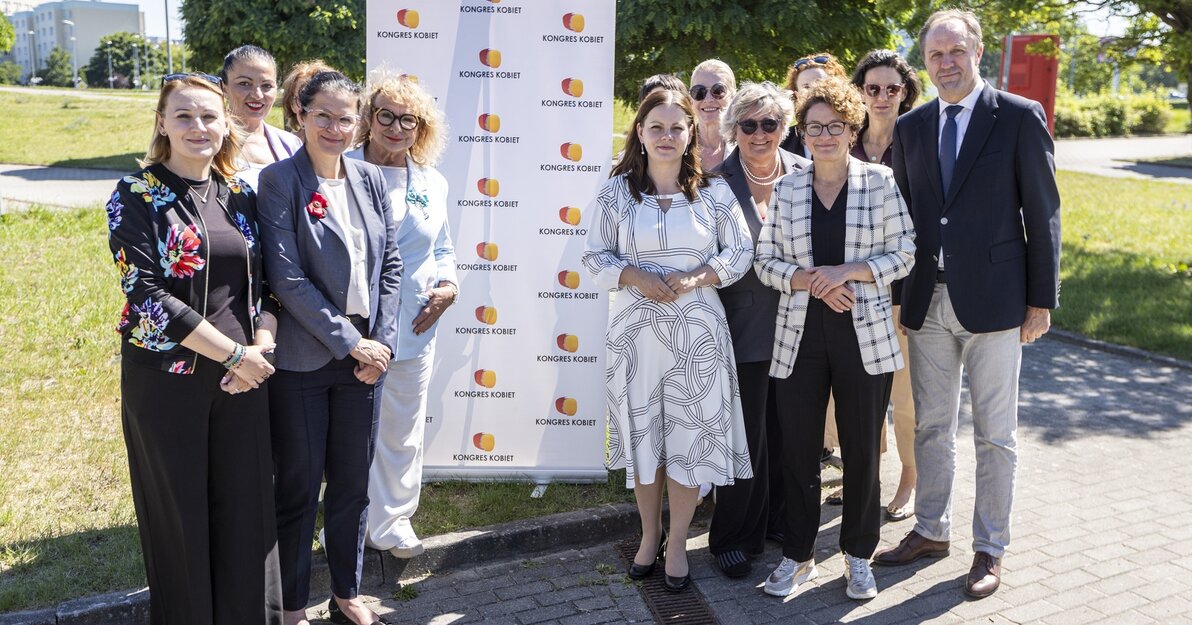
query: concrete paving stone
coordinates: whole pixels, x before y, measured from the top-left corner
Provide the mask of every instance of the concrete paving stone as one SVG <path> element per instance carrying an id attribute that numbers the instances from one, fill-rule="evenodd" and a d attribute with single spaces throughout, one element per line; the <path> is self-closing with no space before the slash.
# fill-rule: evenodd
<path id="1" fill-rule="evenodd" d="M 532 625 L 538 623 L 553 623 L 567 616 L 572 616 L 578 613 L 573 606 L 566 604 L 560 604 L 546 607 L 535 607 L 525 611 L 520 612 L 514 615 L 519 623 L 523 625 Z"/>
<path id="2" fill-rule="evenodd" d="M 1094 565 L 1089 566 L 1082 569 L 1102 578 L 1106 579 L 1122 575 L 1132 575 L 1143 566 L 1130 560 L 1123 556 L 1123 557 L 1108 559 Z"/>
<path id="3" fill-rule="evenodd" d="M 1090 545 L 1087 553 L 1095 559 L 1102 562 L 1112 559 L 1123 559 L 1135 553 L 1135 550 L 1119 542 L 1114 542 L 1095 547 Z"/>
<path id="4" fill-rule="evenodd" d="M 623 622 L 654 622 L 653 616 L 643 602 L 638 605 L 622 606 L 620 612 Z"/>
<path id="5" fill-rule="evenodd" d="M 532 583 L 517 584 L 494 589 L 493 593 L 502 600 L 508 600 L 546 592 L 553 589 L 552 583 L 545 581 L 530 582 Z"/>
<path id="6" fill-rule="evenodd" d="M 1152 623 L 1161 622 L 1167 625 L 1173 621 L 1167 619 L 1157 620 L 1134 610 L 1129 611 L 1116 614 L 1095 622 L 1089 625 L 1148 625 Z"/>
<path id="7" fill-rule="evenodd" d="M 1003 567 L 1003 579 L 1008 580 L 1012 579 L 1014 585 L 1023 586 L 1039 583 L 1052 579 L 1056 575 L 1039 566 L 1034 566 L 1021 570 L 1016 570 L 1010 571 Z"/>
<path id="8" fill-rule="evenodd" d="M 1098 612 L 1094 609 L 1085 605 L 1081 605 L 1074 608 L 1066 609 L 1054 614 L 1049 615 L 1039 621 L 1043 625 L 1084 625 L 1105 618 L 1105 615 Z"/>
<path id="9" fill-rule="evenodd" d="M 1151 599 L 1147 605 L 1141 606 L 1136 609 L 1142 613 L 1161 621 L 1174 616 L 1184 616 L 1192 620 L 1192 599 L 1182 596 L 1170 595 L 1162 599 Z"/>
<path id="10" fill-rule="evenodd" d="M 499 588 L 507 588 L 515 585 L 514 581 L 508 576 L 496 576 L 492 579 L 469 581 L 453 585 L 459 596 L 464 597 L 476 594 L 491 592 Z"/>
<path id="11" fill-rule="evenodd" d="M 484 605 L 477 605 L 473 608 L 483 617 L 488 618 L 513 615 L 531 609 L 537 608 L 538 604 L 533 597 L 525 596 L 510 600 L 503 600 Z"/>
<path id="12" fill-rule="evenodd" d="M 592 588 L 587 586 L 579 586 L 537 595 L 535 599 L 540 605 L 547 606 L 565 602 L 574 603 L 575 601 L 593 597 L 594 594 Z"/>
<path id="13" fill-rule="evenodd" d="M 1129 592 L 1118 592 L 1091 602 L 1090 601 L 1089 606 L 1104 614 L 1112 616 L 1138 608 L 1148 603 L 1147 599 L 1135 593 Z"/>
<path id="14" fill-rule="evenodd" d="M 1049 572 L 1039 566 L 1037 570 L 1047 573 L 1046 577 L 1040 580 L 1043 585 L 1050 589 L 1058 592 L 1062 592 L 1091 584 L 1100 580 L 1101 578 L 1088 572 L 1086 569 L 1078 569 L 1058 574 Z"/>
<path id="15" fill-rule="evenodd" d="M 1087 604 L 1104 596 L 1098 592 L 1089 590 L 1083 587 L 1079 587 L 1062 593 L 1056 593 L 1049 597 L 1048 600 L 1064 609 L 1070 609 L 1074 607 Z"/>
<path id="16" fill-rule="evenodd" d="M 976 621 L 995 613 L 1010 609 L 1012 606 L 997 594 L 979 600 L 972 600 L 967 598 L 949 609 L 949 612 L 967 621 Z"/>
<path id="17" fill-rule="evenodd" d="M 1085 551 L 1089 549 L 1087 540 L 1082 534 L 1080 537 L 1040 546 L 1039 551 L 1054 557 L 1063 557 L 1075 553 Z"/>
<path id="18" fill-rule="evenodd" d="M 1094 558 L 1086 552 L 1078 552 L 1062 557 L 1049 559 L 1042 562 L 1038 565 L 1054 573 L 1061 574 L 1073 570 L 1084 568 L 1096 562 Z"/>
<path id="19" fill-rule="evenodd" d="M 596 625 L 614 622 L 621 618 L 619 614 L 615 614 L 607 612 L 601 612 L 599 613 L 583 613 L 565 617 L 559 620 L 559 625 Z"/>
<path id="20" fill-rule="evenodd" d="M 1000 613 L 1001 616 L 1009 620 L 1017 622 L 1032 622 L 1061 611 L 1061 608 L 1044 599 L 1040 599 L 1026 604 L 1016 606 Z"/>
<path id="21" fill-rule="evenodd" d="M 997 596 L 1013 605 L 1022 605 L 1037 600 L 1051 597 L 1055 591 L 1042 584 L 1033 584 L 1019 585 L 1004 577 L 1001 587 L 997 592 Z M 964 598 L 962 585 L 957 587 L 957 594 Z"/>
<path id="22" fill-rule="evenodd" d="M 576 609 L 585 612 L 602 610 L 615 606 L 615 602 L 611 596 L 607 593 L 573 601 Z"/>

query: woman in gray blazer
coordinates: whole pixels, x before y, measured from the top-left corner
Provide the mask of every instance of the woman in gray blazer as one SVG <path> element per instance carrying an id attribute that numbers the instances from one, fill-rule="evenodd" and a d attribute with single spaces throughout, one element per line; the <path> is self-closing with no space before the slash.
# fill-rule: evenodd
<path id="1" fill-rule="evenodd" d="M 270 387 L 272 440 L 275 463 L 275 497 L 286 625 L 305 624 L 310 587 L 311 548 L 321 480 L 325 474 L 324 513 L 325 544 L 333 597 L 328 606 L 331 622 L 365 625 L 382 621 L 358 599 L 368 501 L 367 486 L 379 413 L 383 377 L 396 346 L 401 264 L 391 208 L 381 173 L 374 165 L 343 157 L 360 122 L 360 87 L 336 71 L 316 73 L 299 95 L 305 146 L 289 159 L 268 166 L 260 176 L 260 218 L 266 276 L 282 309 L 278 322 L 275 376 Z"/>

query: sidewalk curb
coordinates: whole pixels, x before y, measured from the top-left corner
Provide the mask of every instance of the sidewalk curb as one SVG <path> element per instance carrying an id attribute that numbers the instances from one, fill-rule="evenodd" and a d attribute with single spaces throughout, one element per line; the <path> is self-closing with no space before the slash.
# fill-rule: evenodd
<path id="1" fill-rule="evenodd" d="M 1074 332 L 1052 327 L 1045 336 L 1060 341 L 1081 346 L 1087 348 L 1136 359 L 1146 360 L 1163 365 L 1192 371 L 1192 361 L 1185 360 L 1140 349 L 1090 338 Z"/>
<path id="2" fill-rule="evenodd" d="M 447 572 L 459 568 L 503 560 L 533 556 L 563 547 L 581 549 L 636 535 L 640 527 L 636 506 L 630 502 L 527 519 L 429 537 L 423 541 L 427 552 L 411 560 L 400 560 L 385 552 L 366 550 L 362 586 L 395 585 L 398 577 Z M 0 625 L 146 625 L 149 621 L 149 589 L 138 589 L 104 594 L 66 601 L 53 608 L 0 615 Z M 325 557 L 320 553 L 313 556 L 311 582 L 312 606 L 324 601 L 329 579 Z M 702 505 L 696 512 L 696 519 L 709 515 L 710 506 Z"/>

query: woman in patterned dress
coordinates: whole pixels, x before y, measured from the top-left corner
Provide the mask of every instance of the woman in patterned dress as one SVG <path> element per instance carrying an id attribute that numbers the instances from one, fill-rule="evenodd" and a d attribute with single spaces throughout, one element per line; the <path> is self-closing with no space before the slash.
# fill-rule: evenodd
<path id="1" fill-rule="evenodd" d="M 659 89 L 642 101 L 622 159 L 596 198 L 595 222 L 591 226 L 583 263 L 599 285 L 618 293 L 610 313 L 607 344 L 608 465 L 627 468 L 627 486 L 633 488 L 642 521 L 642 541 L 628 574 L 637 579 L 652 574 L 658 555 L 665 551 L 666 586 L 680 592 L 690 585 L 685 542 L 701 482 L 724 485 L 752 477 L 730 338 L 723 307 L 712 288 L 731 284 L 749 270 L 752 257 L 752 238 L 734 194 L 722 180 L 705 178 L 695 148 L 695 117 L 690 95 Z M 663 482 L 669 492 L 671 541 L 667 546 L 661 520 Z"/>

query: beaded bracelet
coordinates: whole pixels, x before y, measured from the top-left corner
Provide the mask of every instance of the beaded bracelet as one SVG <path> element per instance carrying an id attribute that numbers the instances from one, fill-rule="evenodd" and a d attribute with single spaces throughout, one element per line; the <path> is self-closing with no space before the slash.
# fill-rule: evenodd
<path id="1" fill-rule="evenodd" d="M 224 369 L 231 370 L 237 368 L 241 363 L 246 353 L 246 346 L 236 343 L 231 354 L 220 364 L 226 368 Z"/>

